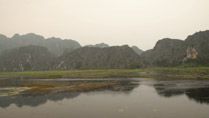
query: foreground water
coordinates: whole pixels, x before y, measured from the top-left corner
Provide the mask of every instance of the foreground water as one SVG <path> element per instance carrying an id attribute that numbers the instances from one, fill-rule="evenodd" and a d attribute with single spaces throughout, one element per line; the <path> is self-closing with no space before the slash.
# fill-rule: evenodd
<path id="1" fill-rule="evenodd" d="M 0 118 L 209 118 L 209 80 L 203 80 L 161 79 L 147 79 L 137 78 L 135 79 L 56 79 L 52 80 L 24 79 L 5 79 L 0 81 Z M 25 87 L 25 82 L 43 82 L 48 83 L 52 82 L 59 83 L 57 87 L 50 84 L 53 88 L 46 92 L 36 91 L 30 92 L 31 88 Z M 90 85 L 96 86 L 98 87 L 90 87 Z M 68 84 L 59 84 L 64 82 Z M 72 88 L 75 84 L 77 87 Z M 19 87 L 24 84 L 24 87 Z M 62 91 L 58 91 L 60 88 Z M 68 91 L 63 91 L 67 89 Z"/>

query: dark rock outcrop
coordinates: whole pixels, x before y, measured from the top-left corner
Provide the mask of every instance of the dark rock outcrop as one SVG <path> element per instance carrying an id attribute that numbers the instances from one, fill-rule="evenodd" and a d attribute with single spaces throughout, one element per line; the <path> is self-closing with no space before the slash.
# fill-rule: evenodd
<path id="1" fill-rule="evenodd" d="M 176 66 L 182 64 L 182 60 L 183 60 L 186 54 L 185 50 L 184 49 L 184 41 L 176 39 L 170 39 L 166 38 L 166 39 L 159 40 L 156 44 L 154 48 L 155 49 L 148 50 L 141 54 L 141 56 L 144 61 L 144 63 L 148 66 Z"/>
<path id="2" fill-rule="evenodd" d="M 165 39 L 159 40 L 153 49 L 146 51 L 145 52 L 141 54 L 141 57 L 146 66 L 150 67 L 157 66 L 163 67 L 178 66 L 182 65 L 193 66 L 209 66 L 209 31 L 201 31 L 187 37 L 188 38 L 184 41 L 175 39 Z"/>
<path id="3" fill-rule="evenodd" d="M 41 70 L 48 70 L 55 58 L 55 56 L 49 52 L 47 48 L 41 46 L 37 46 L 29 45 L 29 46 L 17 48 L 10 50 L 8 50 L 1 55 L 0 60 L 0 71 L 24 71 Z"/>
<path id="4" fill-rule="evenodd" d="M 104 48 L 86 47 L 80 48 L 70 53 L 64 55 L 59 58 L 58 59 L 56 63 L 53 67 L 53 69 L 61 70 L 78 69 L 114 69 L 133 68 L 140 68 L 142 65 L 140 57 L 128 46 L 126 45 L 124 46 L 119 46 Z"/>

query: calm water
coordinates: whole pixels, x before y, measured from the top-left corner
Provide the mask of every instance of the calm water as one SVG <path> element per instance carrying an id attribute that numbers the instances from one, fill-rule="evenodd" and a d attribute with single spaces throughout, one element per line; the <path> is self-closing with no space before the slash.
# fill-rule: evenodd
<path id="1" fill-rule="evenodd" d="M 0 118 L 209 118 L 209 81 L 205 80 L 182 80 L 178 79 L 174 80 L 164 79 L 96 79 L 90 79 L 86 80 L 80 79 L 76 80 L 63 79 L 59 80 L 54 80 L 58 82 L 61 81 L 69 82 L 74 81 L 84 82 L 95 81 L 99 82 L 108 81 L 116 81 L 121 84 L 113 87 L 107 87 L 91 90 L 85 91 L 80 91 L 61 93 L 33 94 L 28 95 L 24 93 L 10 96 L 6 96 L 0 97 Z M 41 81 L 36 79 L 30 80 L 18 79 L 15 81 L 7 80 L 10 81 L 6 84 L 1 84 L 0 88 L 1 87 L 10 86 L 16 86 L 18 82 L 23 81 Z M 52 81 L 50 80 L 43 80 L 46 81 Z"/>

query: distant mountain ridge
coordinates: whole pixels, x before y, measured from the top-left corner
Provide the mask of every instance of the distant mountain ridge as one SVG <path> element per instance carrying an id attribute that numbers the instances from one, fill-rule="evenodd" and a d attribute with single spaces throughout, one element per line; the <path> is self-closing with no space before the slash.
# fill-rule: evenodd
<path id="1" fill-rule="evenodd" d="M 100 44 L 91 45 L 87 45 L 83 47 L 95 47 L 102 48 L 109 47 L 109 45 L 105 43 L 98 43 Z"/>
<path id="2" fill-rule="evenodd" d="M 43 36 L 37 35 L 33 33 L 28 33 L 30 34 L 23 35 L 15 34 L 13 37 L 9 38 L 3 35 L 0 35 L 0 55 L 5 51 L 9 49 L 11 49 L 26 46 L 31 45 L 42 46 L 48 48 L 50 52 L 58 56 L 62 55 L 64 53 L 65 49 L 71 49 L 73 50 L 81 47 L 81 45 L 77 42 L 73 40 L 69 39 L 61 40 L 63 39 L 57 38 L 53 38 L 55 37 L 45 39 Z"/>
<path id="3" fill-rule="evenodd" d="M 81 47 L 80 44 L 75 41 L 71 40 L 62 40 L 58 38 L 52 38 L 46 39 L 41 36 L 33 34 L 21 35 L 16 34 L 11 39 L 3 35 L 0 35 L 0 71 L 22 71 L 45 70 L 65 70 L 88 69 L 125 69 L 130 68 L 134 69 L 138 68 L 155 67 L 159 67 L 194 66 L 209 66 L 209 30 L 205 31 L 201 31 L 189 36 L 184 40 L 166 38 L 158 41 L 154 47 L 155 48 L 145 51 L 143 51 L 136 47 L 129 47 L 128 45 L 120 46 L 113 46 L 111 47 L 106 44 L 102 43 L 94 46 L 89 46 Z"/>

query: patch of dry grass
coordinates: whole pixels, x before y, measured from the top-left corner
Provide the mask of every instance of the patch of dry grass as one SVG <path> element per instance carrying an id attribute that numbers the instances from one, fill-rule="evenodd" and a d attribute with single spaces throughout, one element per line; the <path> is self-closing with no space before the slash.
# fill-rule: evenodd
<path id="1" fill-rule="evenodd" d="M 68 86 L 69 84 L 65 82 L 42 82 L 38 81 L 40 82 L 24 82 L 20 83 L 20 86 L 25 87 L 41 87 L 50 88 L 55 87 Z"/>
<path id="2" fill-rule="evenodd" d="M 20 83 L 20 86 L 23 87 L 28 87 L 33 88 L 28 91 L 30 93 L 48 93 L 52 92 L 54 88 L 56 88 L 65 87 L 69 85 L 68 83 L 62 82 L 24 82 Z"/>
<path id="3" fill-rule="evenodd" d="M 27 92 L 32 94 L 35 93 L 47 93 L 59 91 L 60 92 L 67 92 L 80 91 L 84 91 L 96 89 L 105 87 L 112 86 L 119 84 L 118 82 L 70 82 L 72 83 L 68 82 L 24 82 L 20 83 L 20 86 L 23 87 L 28 87 L 32 88 Z"/>
<path id="4" fill-rule="evenodd" d="M 0 79 L 0 84 L 7 84 L 8 82 L 9 81 L 1 80 Z"/>
<path id="5" fill-rule="evenodd" d="M 72 84 L 75 85 L 70 89 L 73 91 L 86 90 L 90 90 L 100 88 L 111 86 L 114 86 L 120 83 L 116 82 L 90 82 L 92 83 L 86 82 L 77 82 Z"/>

